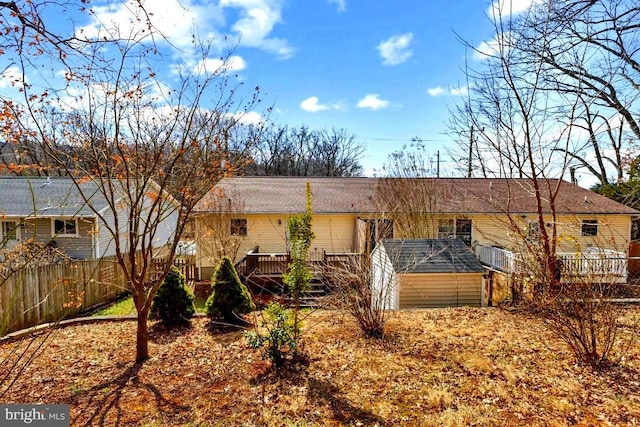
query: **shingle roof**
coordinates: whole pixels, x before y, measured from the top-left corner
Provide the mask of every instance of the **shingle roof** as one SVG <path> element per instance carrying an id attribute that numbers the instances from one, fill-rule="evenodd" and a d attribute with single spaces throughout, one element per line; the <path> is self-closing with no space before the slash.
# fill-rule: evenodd
<path id="1" fill-rule="evenodd" d="M 94 216 L 93 211 L 84 202 L 71 179 L 67 178 L 51 178 L 31 177 L 27 178 L 19 177 L 0 177 L 0 216 L 15 216 L 22 217 L 32 215 L 47 217 L 72 216 Z M 93 194 L 91 201 L 94 207 L 99 210 L 106 206 L 105 200 L 98 192 L 94 194 L 96 190 L 96 184 L 91 182 L 81 184 L 85 194 Z"/>
<path id="2" fill-rule="evenodd" d="M 470 249 L 459 239 L 388 239 L 381 242 L 396 272 L 401 273 L 483 273 L 485 269 Z"/>
<path id="3" fill-rule="evenodd" d="M 375 203 L 377 186 L 385 184 L 390 178 L 333 178 L 311 177 L 236 177 L 223 179 L 215 188 L 224 190 L 225 194 L 240 198 L 244 206 L 243 211 L 247 213 L 293 213 L 305 211 L 305 185 L 309 181 L 313 197 L 313 209 L 315 213 L 370 213 L 379 211 Z M 511 213 L 516 214 L 537 212 L 532 180 L 526 179 L 441 178 L 419 178 L 428 181 L 439 191 L 437 207 L 438 213 Z M 540 181 L 544 212 L 550 212 L 549 195 L 557 185 L 561 187 L 555 202 L 557 213 L 588 214 L 640 214 L 640 212 L 600 195 L 565 181 L 551 179 Z M 196 207 L 197 211 L 206 212 L 211 199 L 206 197 Z M 403 178 L 392 178 L 399 181 Z"/>

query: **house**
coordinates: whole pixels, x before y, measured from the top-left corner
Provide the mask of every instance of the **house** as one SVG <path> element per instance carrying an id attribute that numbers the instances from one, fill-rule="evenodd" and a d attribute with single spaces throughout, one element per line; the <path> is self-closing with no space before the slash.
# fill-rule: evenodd
<path id="1" fill-rule="evenodd" d="M 115 254 L 114 238 L 108 230 L 106 225 L 115 230 L 114 218 L 108 202 L 98 189 L 98 184 L 90 180 L 80 183 L 81 193 L 71 178 L 13 177 L 0 177 L 0 241 L 3 247 L 9 247 L 30 239 L 47 244 L 53 244 L 73 259 L 86 259 L 99 258 Z M 160 248 L 174 237 L 177 207 L 174 213 L 166 216 L 153 236 L 154 246 Z M 121 211 L 119 222 L 123 229 L 127 227 L 126 208 Z M 128 231 L 122 230 L 121 244 L 127 244 L 124 235 Z M 114 188 L 124 188 L 119 181 L 114 181 Z M 125 201 L 116 199 L 116 203 L 126 203 Z"/>
<path id="2" fill-rule="evenodd" d="M 384 239 L 376 246 L 371 255 L 372 281 L 372 291 L 374 302 L 387 309 L 414 308 L 429 308 L 459 306 L 484 306 L 484 293 L 485 285 L 483 280 L 486 270 L 466 244 L 461 239 Z"/>
<path id="3" fill-rule="evenodd" d="M 371 252 L 378 240 L 392 238 L 458 238 L 474 250 L 479 260 L 489 271 L 510 274 L 516 267 L 516 260 L 523 251 L 523 241 L 536 238 L 540 233 L 534 184 L 530 179 L 439 178 L 333 178 L 311 177 L 236 177 L 223 179 L 196 207 L 196 228 L 197 262 L 202 278 L 208 279 L 213 272 L 216 258 L 208 248 L 215 246 L 215 242 L 227 237 L 221 249 L 234 247 L 232 253 L 225 253 L 234 257 L 243 274 L 255 273 L 276 277 L 281 275 L 287 264 L 288 245 L 286 227 L 287 217 L 305 211 L 305 185 L 309 181 L 313 198 L 313 227 L 316 237 L 311 246 L 311 258 L 319 262 L 347 254 Z M 555 225 L 557 232 L 557 253 L 576 265 L 592 265 L 605 258 L 610 269 L 619 274 L 621 281 L 627 280 L 627 258 L 631 237 L 632 224 L 640 212 L 566 181 L 551 179 L 539 180 L 541 205 L 545 226 Z M 421 222 L 423 226 L 418 237 L 408 226 Z M 215 229 L 206 225 L 217 222 L 219 226 Z M 553 200 L 555 209 L 551 209 L 552 194 L 557 194 Z"/>

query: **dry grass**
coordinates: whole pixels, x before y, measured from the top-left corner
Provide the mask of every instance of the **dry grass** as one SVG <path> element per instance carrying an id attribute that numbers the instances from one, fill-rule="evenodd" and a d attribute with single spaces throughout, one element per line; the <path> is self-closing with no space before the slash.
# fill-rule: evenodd
<path id="1" fill-rule="evenodd" d="M 308 365 L 276 375 L 256 351 L 247 348 L 241 331 L 222 333 L 209 330 L 206 318 L 194 319 L 192 328 L 170 333 L 156 327 L 150 348 L 153 358 L 141 366 L 134 366 L 134 322 L 126 322 L 69 327 L 56 331 L 51 343 L 6 397 L 4 403 L 71 403 L 72 425 L 264 425 L 275 426 L 364 425 L 451 426 L 464 425 L 640 425 L 640 344 L 636 343 L 622 366 L 600 374 L 576 364 L 567 347 L 548 332 L 538 319 L 497 309 L 462 309 L 402 311 L 389 316 L 387 337 L 379 341 L 363 338 L 352 320 L 337 312 L 317 311 L 307 318 L 306 350 L 310 356 Z M 0 359 L 14 344 L 0 345 Z M 639 309 L 626 309 L 626 316 L 639 315 Z"/>

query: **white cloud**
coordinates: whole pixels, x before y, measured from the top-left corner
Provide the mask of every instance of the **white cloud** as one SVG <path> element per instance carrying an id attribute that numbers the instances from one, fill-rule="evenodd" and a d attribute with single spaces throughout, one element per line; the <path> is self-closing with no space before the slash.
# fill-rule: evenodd
<path id="1" fill-rule="evenodd" d="M 19 68 L 15 66 L 10 66 L 5 69 L 0 75 L 0 88 L 19 87 L 23 87 L 23 76 Z"/>
<path id="2" fill-rule="evenodd" d="M 413 36 L 412 32 L 403 34 L 394 36 L 382 42 L 377 46 L 384 65 L 397 65 L 406 61 L 414 54 L 410 48 Z"/>
<path id="3" fill-rule="evenodd" d="M 503 34 L 498 34 L 491 40 L 480 43 L 474 50 L 472 57 L 477 60 L 483 60 L 505 54 L 510 50 L 510 47 L 513 42 L 513 37 L 512 33 L 501 33 Z"/>
<path id="4" fill-rule="evenodd" d="M 93 38 L 110 37 L 134 37 L 138 38 L 151 35 L 147 23 L 147 15 L 157 31 L 174 44 L 180 47 L 191 46 L 193 29 L 196 24 L 200 30 L 205 30 L 215 24 L 221 24 L 222 11 L 213 4 L 207 3 L 200 3 L 207 6 L 196 5 L 190 0 L 143 1 L 145 15 L 135 0 L 129 0 L 115 6 L 111 5 L 92 7 L 92 22 L 76 31 L 79 37 Z"/>
<path id="5" fill-rule="evenodd" d="M 264 118 L 260 113 L 253 111 L 247 112 L 239 112 L 234 114 L 233 117 L 239 124 L 246 125 L 259 125 L 264 123 Z"/>
<path id="6" fill-rule="evenodd" d="M 461 86 L 459 87 L 450 88 L 449 90 L 449 94 L 453 96 L 464 96 L 468 95 L 469 90 L 469 86 Z"/>
<path id="7" fill-rule="evenodd" d="M 386 108 L 390 105 L 390 101 L 386 100 L 380 99 L 378 94 L 367 94 L 365 97 L 358 101 L 357 107 L 362 108 L 368 108 L 373 110 L 377 110 Z"/>
<path id="8" fill-rule="evenodd" d="M 346 10 L 346 0 L 327 0 L 331 3 L 335 3 L 337 5 L 338 11 L 339 12 L 345 12 Z"/>
<path id="9" fill-rule="evenodd" d="M 453 87 L 446 89 L 440 86 L 435 86 L 437 87 L 427 89 L 427 93 L 432 97 L 436 97 L 444 95 L 457 96 L 464 96 L 468 94 L 468 86 Z"/>
<path id="10" fill-rule="evenodd" d="M 435 97 L 442 95 L 445 91 L 441 86 L 437 86 L 437 87 L 428 89 L 427 92 L 430 96 Z"/>
<path id="11" fill-rule="evenodd" d="M 246 68 L 246 63 L 244 59 L 237 55 L 232 55 L 225 60 L 218 58 L 207 58 L 196 65 L 192 70 L 196 73 L 200 73 L 204 72 L 216 74 L 231 71 L 240 71 Z"/>
<path id="12" fill-rule="evenodd" d="M 218 2 L 191 0 L 142 0 L 145 11 L 157 31 L 153 41 L 158 42 L 165 38 L 174 45 L 185 50 L 191 50 L 194 31 L 216 41 L 220 50 L 225 50 L 228 46 L 227 38 L 231 37 L 240 46 L 252 47 L 274 53 L 284 59 L 293 55 L 294 50 L 285 39 L 269 37 L 275 25 L 281 21 L 281 0 L 222 0 Z M 138 39 L 151 36 L 147 23 L 147 17 L 142 12 L 136 0 L 128 0 L 117 5 L 93 6 L 90 23 L 77 31 L 77 36 L 87 38 L 118 37 L 134 37 Z M 228 27 L 225 21 L 225 9 L 236 9 L 238 19 Z M 157 32 L 161 33 L 162 38 L 158 36 Z"/>
<path id="13" fill-rule="evenodd" d="M 540 3 L 545 0 L 499 0 L 492 2 L 488 8 L 487 12 L 490 17 L 500 17 L 498 16 L 506 17 L 511 15 L 515 15 L 526 11 L 535 4 Z"/>
<path id="14" fill-rule="evenodd" d="M 319 98 L 315 96 L 311 96 L 301 102 L 300 106 L 303 110 L 314 113 L 317 112 L 330 109 L 331 107 L 327 105 L 319 104 Z"/>
<path id="15" fill-rule="evenodd" d="M 269 35 L 272 31 L 275 25 L 281 21 L 281 4 L 280 0 L 221 0 L 219 5 L 223 8 L 235 8 L 240 9 L 240 19 L 236 21 L 232 28 L 237 33 L 239 45 L 254 47 L 275 53 L 284 59 L 293 56 L 294 50 L 286 40 L 278 38 L 270 38 Z"/>

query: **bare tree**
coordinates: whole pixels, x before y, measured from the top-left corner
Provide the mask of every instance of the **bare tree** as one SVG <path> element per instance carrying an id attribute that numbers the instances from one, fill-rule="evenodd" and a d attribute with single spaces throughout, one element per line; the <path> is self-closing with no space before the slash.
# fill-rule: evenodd
<path id="1" fill-rule="evenodd" d="M 542 87 L 559 97 L 578 100 L 580 119 L 566 124 L 577 127 L 575 143 L 564 150 L 579 166 L 587 169 L 605 186 L 609 180 L 605 164 L 616 181 L 621 180 L 629 165 L 623 159 L 629 151 L 637 149 L 640 138 L 640 122 L 638 118 L 640 94 L 640 64 L 637 58 L 640 47 L 638 36 L 640 29 L 640 8 L 636 2 L 628 0 L 602 0 L 596 1 L 573 0 L 562 2 L 549 2 L 540 7 L 533 8 L 531 13 L 519 19 L 514 29 L 518 41 L 513 47 L 542 65 L 540 71 Z M 546 37 L 543 31 L 550 31 L 555 37 Z"/>
<path id="2" fill-rule="evenodd" d="M 557 284 L 556 244 L 557 240 L 556 217 L 556 201 L 561 181 L 546 180 L 551 176 L 562 176 L 568 168 L 569 162 L 568 148 L 572 140 L 572 124 L 578 113 L 578 104 L 575 98 L 556 98 L 545 86 L 545 63 L 519 48 L 523 44 L 519 32 L 524 18 L 511 16 L 508 3 L 493 3 L 491 19 L 496 33 L 492 50 L 480 52 L 486 56 L 479 70 L 469 70 L 469 77 L 474 89 L 459 111 L 465 115 L 457 124 L 465 123 L 477 129 L 477 141 L 486 145 L 495 156 L 491 159 L 483 158 L 496 171 L 495 175 L 506 177 L 522 177 L 531 179 L 531 195 L 536 202 L 536 241 L 527 247 L 529 253 L 540 267 L 539 282 L 535 288 L 539 291 Z M 555 37 L 553 22 L 540 20 L 537 30 L 538 37 L 552 43 Z M 510 216 L 510 226 L 519 237 L 528 236 L 528 231 L 515 216 Z M 539 14 L 543 15 L 544 9 L 541 5 Z M 551 213 L 544 214 L 547 207 Z M 511 211 L 507 205 L 504 211 Z"/>
<path id="3" fill-rule="evenodd" d="M 376 189 L 376 194 L 374 198 L 379 204 L 379 211 L 384 213 L 385 218 L 393 222 L 393 229 L 400 236 L 404 238 L 432 238 L 437 237 L 438 227 L 438 221 L 441 215 L 439 209 L 447 190 L 442 188 L 442 184 L 433 179 L 433 170 L 428 163 L 424 145 L 417 141 L 414 145 L 390 154 L 389 158 L 383 169 L 386 176 L 381 179 Z"/>
<path id="4" fill-rule="evenodd" d="M 198 206 L 207 212 L 202 220 L 198 222 L 199 228 L 196 232 L 197 246 L 199 250 L 199 257 L 208 259 L 216 266 L 224 256 L 229 257 L 232 261 L 236 260 L 239 250 L 245 239 L 245 230 L 241 229 L 247 225 L 242 218 L 244 210 L 244 202 L 233 190 L 229 191 L 215 189 L 208 193 Z"/>
<path id="5" fill-rule="evenodd" d="M 350 177 L 361 176 L 363 169 L 359 162 L 362 158 L 364 153 L 364 148 L 355 135 L 350 133 L 345 128 L 337 129 L 332 127 L 331 131 L 325 130 L 320 131 L 318 148 L 314 155 L 314 174 L 318 176 Z"/>
<path id="6" fill-rule="evenodd" d="M 24 97 L 20 100 L 3 98 L 4 122 L 11 131 L 6 137 L 18 148 L 26 137 L 35 142 L 52 164 L 74 180 L 77 189 L 90 207 L 92 197 L 102 197 L 109 207 L 95 212 L 111 235 L 117 261 L 125 275 L 138 313 L 136 361 L 140 362 L 149 357 L 147 319 L 153 297 L 170 270 L 178 243 L 195 205 L 220 178 L 233 173 L 243 166 L 256 133 L 243 132 L 243 117 L 260 102 L 258 90 L 241 93 L 241 84 L 227 73 L 230 52 L 223 53 L 222 65 L 214 69 L 188 64 L 175 68 L 172 78 L 161 79 L 155 69 L 170 45 L 164 44 L 160 50 L 155 40 L 161 38 L 142 8 L 134 8 L 131 19 L 143 25 L 122 34 L 119 28 L 105 28 L 103 33 L 82 46 L 81 53 L 70 48 L 57 56 L 43 49 L 46 60 L 61 63 L 65 78 L 61 84 L 42 87 L 32 86 L 23 76 L 19 82 Z M 166 265 L 159 271 L 152 271 L 153 257 L 162 244 L 168 254 Z M 210 44 L 196 44 L 192 47 L 198 58 L 219 57 Z M 18 49 L 14 54 L 20 71 L 27 69 L 30 56 Z M 98 193 L 87 193 L 81 183 L 93 181 Z M 173 222 L 176 229 L 161 229 L 167 221 Z"/>
<path id="7" fill-rule="evenodd" d="M 373 276 L 371 267 L 370 252 L 361 254 L 352 254 L 339 262 L 328 263 L 323 267 L 324 276 L 337 299 L 334 303 L 339 308 L 344 310 L 356 320 L 361 330 L 365 336 L 376 338 L 383 337 L 385 325 L 389 313 L 384 304 L 388 299 L 392 288 L 391 277 L 391 272 L 383 272 L 379 279 L 383 282 L 376 291 L 372 287 Z"/>
<path id="8" fill-rule="evenodd" d="M 584 271 L 557 254 L 558 241 L 556 203 L 562 181 L 546 179 L 551 176 L 563 176 L 573 160 L 589 163 L 580 151 L 598 158 L 590 170 L 603 181 L 607 180 L 604 150 L 597 129 L 603 124 L 615 157 L 620 153 L 622 127 L 616 128 L 603 106 L 617 112 L 632 129 L 634 117 L 627 118 L 631 104 L 622 101 L 621 93 L 611 82 L 616 80 L 609 70 L 631 79 L 635 71 L 634 60 L 606 63 L 596 60 L 594 49 L 605 49 L 604 57 L 613 58 L 626 52 L 624 41 L 633 41 L 625 31 L 637 28 L 636 24 L 625 25 L 617 30 L 609 17 L 623 11 L 624 1 L 542 2 L 523 15 L 513 16 L 504 7 L 507 3 L 494 3 L 492 20 L 496 33 L 493 50 L 481 52 L 487 57 L 479 70 L 470 71 L 474 89 L 459 110 L 462 114 L 457 130 L 473 127 L 478 131 L 478 140 L 495 150 L 496 157 L 490 161 L 501 176 L 528 177 L 526 189 L 535 201 L 536 211 L 534 221 L 514 215 L 510 206 L 516 202 L 509 197 L 501 208 L 507 215 L 507 224 L 522 255 L 517 259 L 520 285 L 533 288 L 531 304 L 549 323 L 554 331 L 569 344 L 578 359 L 598 368 L 610 363 L 617 341 L 616 310 L 608 299 L 616 284 L 613 277 L 600 277 L 593 271 Z M 600 40 L 603 31 L 611 25 L 610 31 L 617 32 L 621 40 Z M 608 42 L 621 43 L 617 54 L 609 51 Z M 603 13 L 586 12 L 592 7 L 606 7 Z M 637 16 L 634 7 L 626 10 L 624 17 Z M 588 136 L 580 143 L 581 134 Z M 514 180 L 510 185 L 523 185 Z M 595 68 L 604 73 L 596 75 Z"/>
<path id="9" fill-rule="evenodd" d="M 259 143 L 252 153 L 253 163 L 244 170 L 247 175 L 284 176 L 360 176 L 363 170 L 360 161 L 364 152 L 363 145 L 357 140 L 356 136 L 343 129 L 337 129 L 317 131 L 312 130 L 305 126 L 298 128 L 290 128 L 286 126 L 274 126 L 263 133 Z"/>

